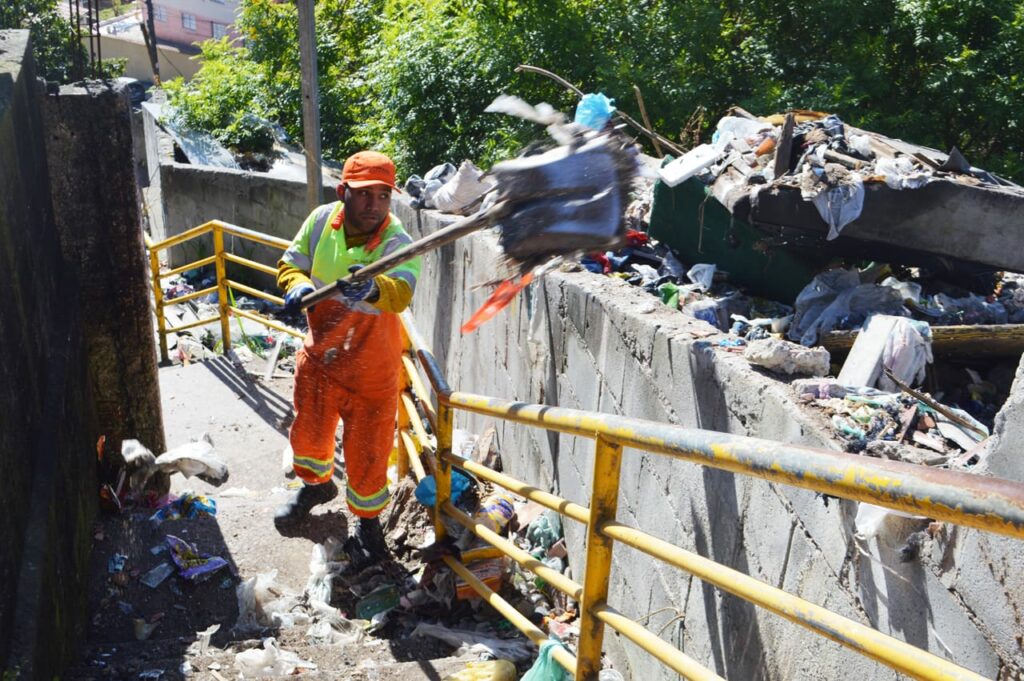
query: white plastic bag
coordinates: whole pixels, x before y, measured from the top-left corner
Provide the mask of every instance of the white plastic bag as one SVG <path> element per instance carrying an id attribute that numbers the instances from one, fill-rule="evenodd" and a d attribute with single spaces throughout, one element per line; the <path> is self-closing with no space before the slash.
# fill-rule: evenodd
<path id="1" fill-rule="evenodd" d="M 716 268 L 716 264 L 695 264 L 687 273 L 687 277 L 703 292 L 707 291 L 711 288 Z"/>
<path id="2" fill-rule="evenodd" d="M 891 371 L 898 379 L 910 385 L 918 385 L 924 380 L 927 365 L 933 361 L 931 330 L 927 323 L 902 318 L 895 322 L 884 347 L 882 357 L 882 364 Z M 877 387 L 885 391 L 894 392 L 898 391 L 897 385 L 882 372 L 877 381 Z"/>
<path id="3" fill-rule="evenodd" d="M 484 173 L 470 161 L 466 160 L 460 166 L 457 172 L 433 194 L 433 202 L 437 209 L 446 213 L 461 214 L 495 186 L 493 181 L 483 179 Z"/>
<path id="4" fill-rule="evenodd" d="M 295 653 L 278 648 L 274 637 L 263 639 L 263 649 L 252 649 L 238 653 L 235 657 L 235 666 L 242 678 L 256 678 L 268 676 L 293 675 L 298 670 L 303 669 L 315 671 L 318 667 L 313 662 L 299 658 Z"/>

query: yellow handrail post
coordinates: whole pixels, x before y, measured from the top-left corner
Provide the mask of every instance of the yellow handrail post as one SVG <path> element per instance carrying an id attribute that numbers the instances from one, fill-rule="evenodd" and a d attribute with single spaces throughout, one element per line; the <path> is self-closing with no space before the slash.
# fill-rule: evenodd
<path id="1" fill-rule="evenodd" d="M 397 402 L 397 423 L 396 436 L 397 458 L 397 471 L 399 481 L 404 480 L 409 472 L 409 458 L 415 454 L 406 450 L 401 433 L 406 432 L 410 426 L 410 419 L 402 401 L 401 397 L 409 392 L 409 381 L 407 376 L 403 372 L 400 384 L 399 393 L 399 399 Z"/>
<path id="2" fill-rule="evenodd" d="M 596 609 L 606 601 L 611 567 L 613 541 L 599 532 L 603 523 L 614 520 L 616 516 L 622 453 L 622 447 L 599 435 L 596 440 L 589 522 L 587 526 L 586 557 L 582 602 L 580 606 L 580 633 L 577 651 L 577 661 L 576 681 L 595 681 L 600 673 L 604 623 L 596 617 Z"/>
<path id="3" fill-rule="evenodd" d="M 435 536 L 438 541 L 446 536 L 446 531 L 442 520 L 444 511 L 442 507 L 450 500 L 451 492 L 451 465 L 444 457 L 451 454 L 453 431 L 453 409 L 446 404 L 440 404 L 438 410 L 438 421 L 437 444 L 435 472 L 436 493 L 435 510 Z"/>
<path id="4" fill-rule="evenodd" d="M 214 222 L 212 227 L 214 251 L 216 258 L 216 271 L 218 295 L 218 310 L 221 326 L 223 353 L 227 353 L 231 350 L 230 317 L 226 268 L 226 261 L 224 255 L 224 237 L 220 222 Z"/>
<path id="5" fill-rule="evenodd" d="M 154 297 L 154 304 L 158 330 L 161 359 L 162 362 L 169 362 L 169 353 L 167 341 L 167 336 L 166 321 L 164 313 L 164 305 L 162 289 L 160 282 L 160 277 L 159 254 L 156 249 L 150 248 L 149 252 L 151 271 L 151 275 Z"/>

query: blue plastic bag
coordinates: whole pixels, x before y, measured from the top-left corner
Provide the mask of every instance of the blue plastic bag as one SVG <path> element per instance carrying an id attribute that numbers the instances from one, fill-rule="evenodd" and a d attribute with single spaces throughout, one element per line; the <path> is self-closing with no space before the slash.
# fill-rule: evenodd
<path id="1" fill-rule="evenodd" d="M 434 507 L 436 500 L 436 483 L 434 477 L 431 475 L 425 477 L 417 486 L 415 492 L 416 499 L 422 504 L 429 507 Z M 472 480 L 463 473 L 457 469 L 453 468 L 452 471 L 451 496 L 451 500 L 453 504 L 457 502 L 461 496 L 472 484 Z"/>
<path id="2" fill-rule="evenodd" d="M 615 111 L 614 100 L 608 98 L 602 93 L 588 93 L 583 96 L 576 110 L 574 122 L 599 131 L 606 125 Z"/>

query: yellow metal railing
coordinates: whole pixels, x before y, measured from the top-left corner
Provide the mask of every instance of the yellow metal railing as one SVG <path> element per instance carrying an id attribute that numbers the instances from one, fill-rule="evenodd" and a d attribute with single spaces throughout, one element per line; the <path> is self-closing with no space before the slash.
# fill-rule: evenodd
<path id="1" fill-rule="evenodd" d="M 276 330 L 300 338 L 304 336 L 301 332 L 250 311 L 241 309 L 230 304 L 229 291 L 238 291 L 283 306 L 283 299 L 230 279 L 227 275 L 227 263 L 234 263 L 273 276 L 277 274 L 274 268 L 226 251 L 224 245 L 226 234 L 284 251 L 290 246 L 289 241 L 217 220 L 213 220 L 159 242 L 152 242 L 147 236 L 145 240 L 150 259 L 151 277 L 158 330 L 161 361 L 169 361 L 167 335 L 220 320 L 222 344 L 225 353 L 231 349 L 230 320 L 232 314 L 254 321 Z M 216 282 L 214 286 L 165 301 L 160 283 L 163 279 L 210 264 L 215 264 Z M 161 272 L 159 258 L 161 251 L 201 237 L 212 233 L 213 254 L 185 265 Z M 218 293 L 218 314 L 175 326 L 168 326 L 164 311 L 168 304 L 177 304 L 205 296 L 211 293 Z"/>
<path id="2" fill-rule="evenodd" d="M 414 467 L 418 480 L 426 474 L 419 459 L 422 453 L 436 478 L 435 532 L 440 539 L 445 532 L 441 514 L 446 514 L 507 556 L 580 603 L 580 632 L 576 655 L 559 648 L 554 658 L 579 681 L 597 679 L 605 627 L 609 627 L 688 679 L 721 679 L 717 674 L 607 604 L 613 542 L 625 544 L 913 678 L 924 679 L 982 679 L 980 675 L 930 653 L 704 557 L 616 521 L 620 469 L 624 447 L 657 453 L 728 471 L 1024 539 L 1024 484 L 992 478 L 603 414 L 505 400 L 452 391 L 407 312 L 403 316 L 406 341 L 404 402 L 407 414 L 399 434 L 400 460 Z M 451 453 L 453 418 L 456 409 L 595 440 L 595 458 L 589 509 Z M 452 465 L 586 525 L 586 555 L 582 585 L 548 567 L 450 504 Z M 488 602 L 536 644 L 548 636 L 451 556 L 444 561 Z M 432 401 L 416 365 L 416 359 L 434 392 Z M 433 433 L 428 435 L 416 410 L 418 404 Z"/>
<path id="3" fill-rule="evenodd" d="M 580 633 L 576 654 L 558 647 L 553 658 L 579 680 L 593 681 L 598 675 L 605 627 L 610 627 L 689 680 L 721 679 L 717 674 L 607 604 L 614 541 L 623 543 L 909 676 L 920 679 L 982 679 L 976 673 L 742 573 L 616 521 L 616 509 L 624 447 L 665 455 L 707 466 L 975 528 L 1020 539 L 1024 537 L 1024 484 L 992 478 L 591 412 L 517 402 L 452 391 L 408 313 L 402 315 L 406 349 L 398 415 L 397 443 L 399 472 L 422 480 L 429 470 L 436 478 L 435 534 L 442 539 L 446 531 L 441 517 L 446 514 L 492 546 L 462 553 L 464 562 L 495 554 L 507 556 L 580 604 Z M 229 317 L 236 314 L 297 337 L 300 332 L 229 304 L 228 290 L 237 290 L 281 305 L 284 300 L 227 278 L 226 263 L 240 264 L 273 276 L 275 269 L 224 251 L 225 233 L 285 251 L 288 241 L 213 220 L 159 243 L 145 242 L 149 251 L 162 360 L 168 360 L 167 334 L 220 320 L 224 351 L 230 349 Z M 490 416 L 507 421 L 595 440 L 595 459 L 588 508 L 451 453 L 454 415 L 457 410 Z M 450 503 L 452 465 L 586 526 L 586 551 L 582 585 L 560 574 Z M 209 263 L 216 265 L 216 286 L 173 299 L 174 304 L 218 292 L 218 315 L 168 328 L 160 280 Z M 450 555 L 444 561 L 484 599 L 538 646 L 547 635 Z M 158 252 L 212 232 L 215 254 L 161 273 Z"/>

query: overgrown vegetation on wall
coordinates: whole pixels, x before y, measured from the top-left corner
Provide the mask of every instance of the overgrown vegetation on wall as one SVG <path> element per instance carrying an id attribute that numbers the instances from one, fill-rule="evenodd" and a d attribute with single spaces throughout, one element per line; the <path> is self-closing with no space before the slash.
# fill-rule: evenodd
<path id="1" fill-rule="evenodd" d="M 665 136 L 691 144 L 732 104 L 761 114 L 801 107 L 833 112 L 856 125 L 945 150 L 956 144 L 973 163 L 1024 181 L 1024 0 L 842 0 L 830 3 L 633 0 L 319 0 L 316 4 L 324 155 L 339 160 L 358 148 L 374 147 L 392 154 L 404 172 L 422 172 L 438 161 L 470 158 L 485 166 L 521 147 L 537 130 L 482 111 L 497 94 L 510 93 L 572 112 L 575 97 L 542 76 L 513 71 L 522 62 L 550 69 L 587 91 L 603 91 L 634 117 L 639 117 L 632 85 L 640 86 L 654 127 Z M 295 5 L 264 0 L 243 0 L 240 22 L 247 46 L 206 45 L 204 66 L 193 83 L 172 85 L 172 101 L 185 109 L 193 125 L 224 135 L 247 111 L 277 121 L 298 140 L 302 137 Z"/>

